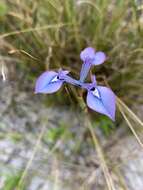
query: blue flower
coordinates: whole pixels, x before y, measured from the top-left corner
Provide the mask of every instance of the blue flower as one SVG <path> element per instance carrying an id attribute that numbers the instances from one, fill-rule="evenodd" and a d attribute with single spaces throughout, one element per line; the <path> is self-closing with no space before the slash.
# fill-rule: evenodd
<path id="1" fill-rule="evenodd" d="M 99 65 L 103 63 L 106 59 L 106 55 L 102 52 L 101 51 L 95 52 L 94 48 L 90 47 L 86 48 L 81 52 L 80 57 L 83 62 L 80 74 L 80 81 L 83 82 L 84 82 L 84 81 L 87 76 L 90 69 L 92 65 Z"/>
<path id="2" fill-rule="evenodd" d="M 70 72 L 68 71 L 59 70 L 59 72 L 51 71 L 47 71 L 41 74 L 37 80 L 36 82 L 35 89 L 35 93 L 37 93 L 50 94 L 55 92 L 59 90 L 63 84 L 64 82 L 64 76 L 65 76 Z"/>
<path id="3" fill-rule="evenodd" d="M 81 86 L 82 85 L 80 81 L 72 78 L 73 77 L 68 76 L 69 71 L 60 69 L 59 70 L 58 72 L 52 71 L 47 71 L 41 74 L 38 78 L 36 82 L 35 89 L 35 93 L 37 93 L 50 94 L 55 92 L 59 90 L 62 86 L 64 82 L 77 86 Z"/>
<path id="4" fill-rule="evenodd" d="M 116 106 L 115 101 L 116 103 L 116 97 L 114 93 L 113 93 L 111 89 L 104 86 L 99 86 L 96 84 L 96 80 L 95 77 L 92 77 L 92 83 L 87 83 L 89 84 L 83 83 L 82 88 L 85 88 L 87 91 L 87 96 L 86 100 L 88 107 L 95 111 L 105 115 L 107 116 L 114 121 L 115 119 L 115 112 Z"/>
<path id="5" fill-rule="evenodd" d="M 88 107 L 95 111 L 105 115 L 107 116 L 114 121 L 115 119 L 116 101 L 116 97 L 114 93 L 113 93 L 111 89 L 104 86 L 99 86 L 97 85 L 95 76 L 91 76 L 91 83 L 85 83 L 84 81 L 92 65 L 97 65 L 102 64 L 106 59 L 106 55 L 102 52 L 96 52 L 96 54 L 94 49 L 90 47 L 88 47 L 81 52 L 80 56 L 83 63 L 80 74 L 80 80 L 77 80 L 68 75 L 69 71 L 64 70 L 60 69 L 58 72 L 52 71 L 47 71 L 41 74 L 37 80 L 36 82 L 35 89 L 35 93 L 40 93 L 49 94 L 53 93 L 57 91 L 62 87 L 63 83 L 68 83 L 82 88 L 87 90 L 87 96 L 86 100 Z"/>

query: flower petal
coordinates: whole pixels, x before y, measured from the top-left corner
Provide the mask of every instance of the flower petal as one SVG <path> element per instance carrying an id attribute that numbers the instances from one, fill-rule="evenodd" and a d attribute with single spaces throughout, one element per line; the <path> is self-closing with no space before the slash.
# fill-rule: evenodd
<path id="1" fill-rule="evenodd" d="M 90 47 L 87 48 L 85 48 L 82 52 L 81 50 L 80 57 L 82 61 L 86 61 L 88 59 L 92 59 L 94 57 L 95 53 L 95 52 L 94 48 Z"/>
<path id="2" fill-rule="evenodd" d="M 37 80 L 36 82 L 35 89 L 35 93 L 52 93 L 57 91 L 58 90 L 59 90 L 63 83 L 63 81 L 62 81 L 54 78 L 59 75 L 57 74 L 59 73 L 57 73 L 53 71 L 47 71 L 42 74 L 40 76 Z"/>
<path id="3" fill-rule="evenodd" d="M 83 82 L 84 82 L 86 78 L 91 67 L 91 63 L 89 62 L 84 62 L 82 65 L 81 71 L 80 74 L 80 81 Z"/>
<path id="4" fill-rule="evenodd" d="M 96 86 L 97 82 L 96 81 L 96 76 L 95 75 L 91 75 L 91 79 L 92 83 Z"/>
<path id="5" fill-rule="evenodd" d="M 110 115 L 110 118 L 113 120 L 115 120 L 116 102 L 116 97 L 112 90 L 109 88 L 102 86 L 98 86 L 98 90 L 99 90 L 101 96 L 102 102 L 104 106 Z"/>
<path id="6" fill-rule="evenodd" d="M 99 98 L 92 93 L 92 91 L 88 91 L 87 98 L 87 105 L 92 109 L 98 112 L 107 116 L 114 121 L 115 119 L 115 96 L 113 92 L 108 88 L 106 87 L 98 86 L 97 88 L 99 92 L 100 96 L 100 98 Z"/>
<path id="7" fill-rule="evenodd" d="M 67 75 L 66 74 L 63 78 L 64 81 L 68 83 L 76 86 L 80 86 L 81 88 L 82 84 L 80 81 L 73 78 Z"/>
<path id="8" fill-rule="evenodd" d="M 60 68 L 58 72 L 59 76 L 63 76 L 68 74 L 70 72 L 67 70 L 63 70 Z"/>
<path id="9" fill-rule="evenodd" d="M 61 87 L 63 83 L 63 81 L 59 81 L 54 83 L 50 83 L 40 92 L 38 93 L 50 94 L 55 92 L 59 90 Z"/>
<path id="10" fill-rule="evenodd" d="M 94 56 L 94 58 L 92 62 L 93 65 L 98 65 L 103 63 L 106 59 L 106 55 L 102 52 L 96 52 Z"/>

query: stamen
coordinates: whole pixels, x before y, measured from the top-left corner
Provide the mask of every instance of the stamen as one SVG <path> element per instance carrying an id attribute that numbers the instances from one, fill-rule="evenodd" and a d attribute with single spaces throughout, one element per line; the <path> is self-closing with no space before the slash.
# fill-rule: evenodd
<path id="1" fill-rule="evenodd" d="M 57 82 L 59 80 L 59 76 L 55 76 L 51 81 L 52 82 Z"/>
<path id="2" fill-rule="evenodd" d="M 95 89 L 95 87 L 93 87 L 89 90 L 94 91 Z"/>
<path id="3" fill-rule="evenodd" d="M 89 90 L 91 90 L 93 95 L 99 98 L 100 98 L 100 96 L 99 92 L 97 88 L 94 87 Z"/>

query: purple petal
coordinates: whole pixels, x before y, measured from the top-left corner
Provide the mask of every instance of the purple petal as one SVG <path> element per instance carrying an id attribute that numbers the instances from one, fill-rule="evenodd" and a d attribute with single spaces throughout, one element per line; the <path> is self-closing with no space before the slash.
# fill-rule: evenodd
<path id="1" fill-rule="evenodd" d="M 96 52 L 94 56 L 94 58 L 92 62 L 93 65 L 98 65 L 103 63 L 106 59 L 106 55 L 102 52 Z"/>
<path id="2" fill-rule="evenodd" d="M 112 90 L 109 88 L 102 86 L 98 86 L 98 89 L 100 93 L 102 101 L 104 106 L 108 111 L 111 117 L 111 119 L 115 120 L 116 103 L 116 97 Z"/>
<path id="3" fill-rule="evenodd" d="M 96 76 L 95 75 L 91 75 L 91 79 L 92 83 L 96 86 L 97 82 L 96 81 Z"/>
<path id="4" fill-rule="evenodd" d="M 80 81 L 83 82 L 84 82 L 84 81 L 86 78 L 91 67 L 91 63 L 89 62 L 84 62 L 82 65 L 81 71 L 80 74 Z"/>
<path id="5" fill-rule="evenodd" d="M 94 86 L 96 86 L 91 83 L 82 83 L 82 87 L 81 85 L 82 88 L 87 90 L 88 91 Z"/>
<path id="6" fill-rule="evenodd" d="M 114 122 L 115 118 L 115 99 L 116 99 L 114 94 L 110 89 L 106 87 L 98 86 L 97 88 L 99 95 L 99 96 L 91 91 L 88 91 L 87 98 L 87 105 L 92 109 L 98 112 L 107 116 L 113 120 Z M 100 95 L 100 99 L 99 97 Z"/>
<path id="7" fill-rule="evenodd" d="M 59 69 L 58 73 L 59 75 L 60 77 L 60 75 L 63 76 L 68 74 L 70 72 L 66 70 Z"/>
<path id="8" fill-rule="evenodd" d="M 95 55 L 95 51 L 94 48 L 90 47 L 87 48 L 85 48 L 82 52 L 81 50 L 80 57 L 82 61 L 86 61 L 88 59 L 93 59 L 94 55 Z"/>
<path id="9" fill-rule="evenodd" d="M 37 80 L 36 82 L 35 89 L 35 93 L 52 93 L 57 91 L 58 90 L 59 90 L 63 83 L 64 82 L 57 79 L 58 73 L 57 73 L 53 71 L 47 71 L 42 74 L 40 76 Z"/>
<path id="10" fill-rule="evenodd" d="M 78 80 L 74 79 L 71 77 L 67 75 L 66 74 L 63 78 L 64 81 L 70 84 L 77 86 L 82 86 L 82 83 Z"/>
<path id="11" fill-rule="evenodd" d="M 59 81 L 57 82 L 48 84 L 45 88 L 46 89 L 44 89 L 40 92 L 38 93 L 50 94 L 55 92 L 58 91 L 61 87 L 63 83 L 63 81 Z"/>

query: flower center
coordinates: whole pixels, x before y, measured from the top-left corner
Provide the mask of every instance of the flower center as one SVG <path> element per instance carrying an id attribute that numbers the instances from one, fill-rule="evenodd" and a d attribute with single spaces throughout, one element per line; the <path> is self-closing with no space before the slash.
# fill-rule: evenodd
<path id="1" fill-rule="evenodd" d="M 59 76 L 55 76 L 51 81 L 51 84 L 53 82 L 57 82 L 59 80 Z"/>
<path id="2" fill-rule="evenodd" d="M 93 86 L 90 90 L 94 96 L 97 96 L 95 97 L 100 98 L 100 95 L 98 89 L 94 87 Z"/>

